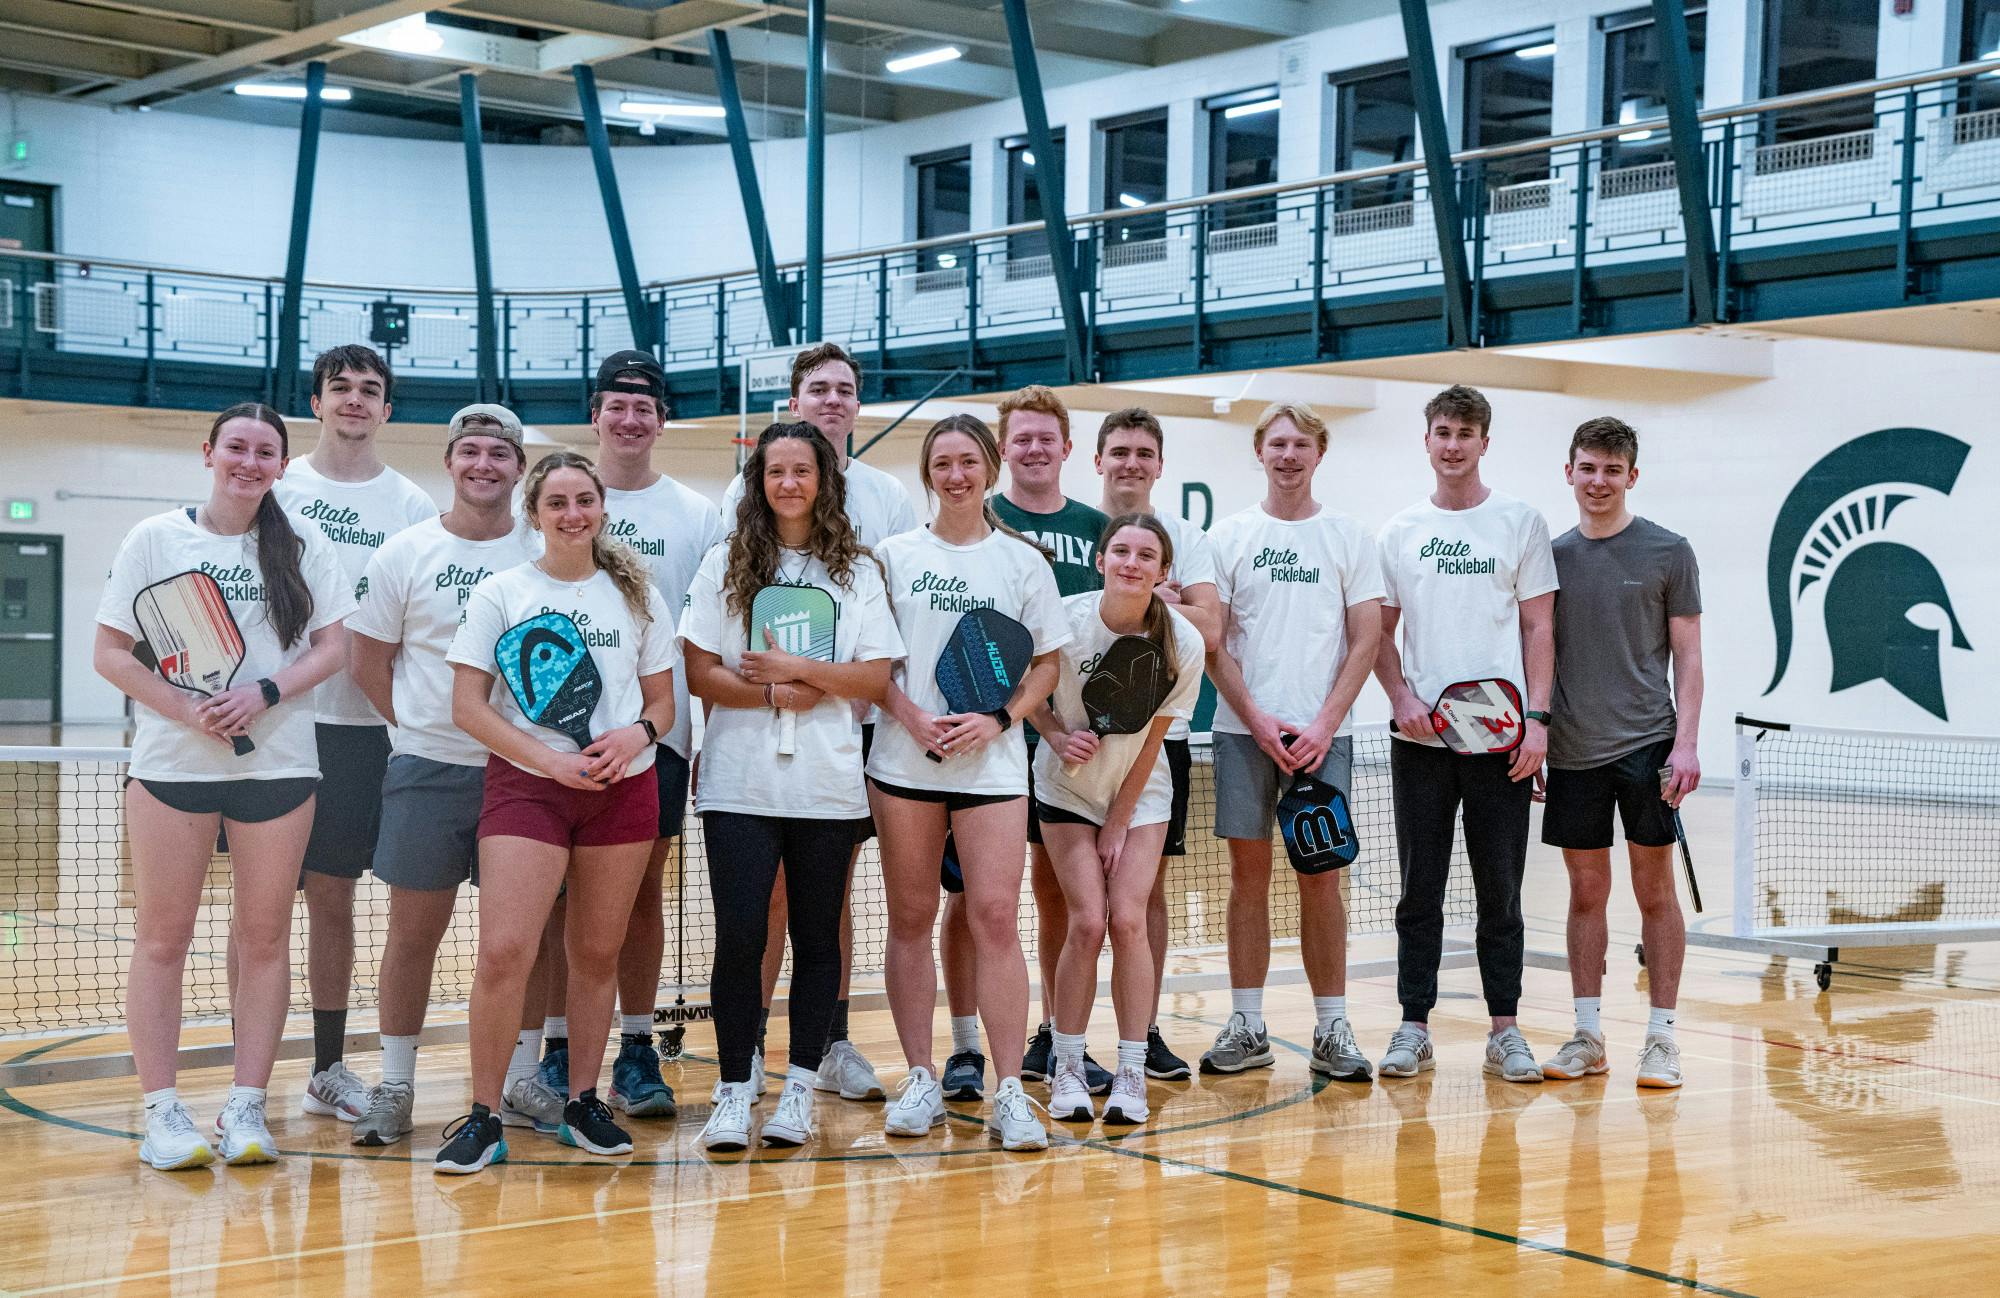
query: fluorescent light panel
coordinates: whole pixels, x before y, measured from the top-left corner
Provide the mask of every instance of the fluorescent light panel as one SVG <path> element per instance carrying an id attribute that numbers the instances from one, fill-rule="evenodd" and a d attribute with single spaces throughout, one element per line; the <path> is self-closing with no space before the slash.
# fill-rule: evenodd
<path id="1" fill-rule="evenodd" d="M 948 46 L 888 60 L 884 66 L 890 74 L 899 74 L 959 59 L 963 52 L 955 46 Z"/>
<path id="2" fill-rule="evenodd" d="M 1146 200 L 1126 192 L 1121 192 L 1118 196 L 1118 203 L 1127 208 L 1139 208 L 1147 205 Z"/>
<path id="3" fill-rule="evenodd" d="M 295 100 L 304 100 L 307 96 L 307 88 L 300 84 L 254 83 L 239 83 L 233 87 L 233 93 L 243 96 Z M 352 91 L 346 87 L 328 86 L 323 89 L 321 97 L 324 102 L 346 102 L 352 99 Z"/>
<path id="4" fill-rule="evenodd" d="M 645 117 L 722 118 L 726 115 L 724 108 L 718 105 L 656 102 L 627 100 L 620 103 L 619 111 L 625 115 Z"/>
<path id="5" fill-rule="evenodd" d="M 1232 119 L 1261 114 L 1278 110 L 1282 101 L 1276 97 L 1268 99 L 1235 105 L 1225 109 L 1223 114 L 1226 119 Z"/>

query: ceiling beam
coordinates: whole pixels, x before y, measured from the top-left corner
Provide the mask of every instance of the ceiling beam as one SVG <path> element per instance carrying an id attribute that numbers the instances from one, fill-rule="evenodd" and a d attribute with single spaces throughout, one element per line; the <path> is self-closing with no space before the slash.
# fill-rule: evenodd
<path id="1" fill-rule="evenodd" d="M 118 13 L 52 0 L 8 0 L 0 9 L 0 28 L 128 49 L 200 59 L 223 53 L 246 40 L 211 26 Z"/>
<path id="2" fill-rule="evenodd" d="M 827 73 L 832 76 L 880 82 L 891 87 L 906 85 L 921 86 L 976 98 L 995 99 L 1011 98 L 1016 92 L 1013 75 L 1008 69 L 962 60 L 890 75 L 882 64 L 888 52 L 847 44 L 828 44 L 827 49 Z M 807 40 L 802 36 L 750 29 L 732 32 L 731 43 L 739 60 L 797 69 L 807 67 Z"/>
<path id="3" fill-rule="evenodd" d="M 830 22 L 952 43 L 982 46 L 1005 54 L 1010 48 L 1005 22 L 998 9 L 965 8 L 932 0 L 839 0 L 831 6 Z M 1037 47 L 1052 82 L 1058 69 L 1074 64 L 1089 65 L 1100 76 L 1152 66 L 1142 42 L 1101 31 L 1079 31 L 1037 21 Z M 768 8 L 803 18 L 805 9 L 795 0 L 781 0 Z"/>
<path id="4" fill-rule="evenodd" d="M 1276 37 L 1296 36 L 1309 31 L 1313 25 L 1310 12 L 1303 0 L 1164 0 L 1077 0 L 1085 6 L 1136 11 L 1162 19 L 1249 31 Z M 1072 17 L 1078 26 L 1087 26 L 1088 16 L 1079 14 Z"/>
<path id="5" fill-rule="evenodd" d="M 310 0 L 311 20 L 296 30 L 247 44 L 220 56 L 159 71 L 85 97 L 91 102 L 114 104 L 139 103 L 190 84 L 226 76 L 245 67 L 284 57 L 396 19 L 428 11 L 436 0 Z"/>
<path id="6" fill-rule="evenodd" d="M 65 76 L 93 79 L 111 79 L 126 82 L 156 74 L 166 63 L 160 56 L 135 50 L 77 41 L 38 33 L 13 32 L 0 42 L 0 65 Z"/>
<path id="7" fill-rule="evenodd" d="M 173 20 L 192 22 L 267 34 L 284 34 L 296 30 L 303 22 L 303 5 L 292 0 L 78 0 L 97 8 Z"/>

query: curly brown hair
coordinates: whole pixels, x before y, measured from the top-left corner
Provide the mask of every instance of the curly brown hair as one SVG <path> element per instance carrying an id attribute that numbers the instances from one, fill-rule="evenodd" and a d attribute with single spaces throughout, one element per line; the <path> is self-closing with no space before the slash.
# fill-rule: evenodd
<path id="1" fill-rule="evenodd" d="M 772 584 L 778 575 L 781 549 L 777 522 L 763 486 L 767 449 L 778 440 L 798 440 L 812 450 L 818 473 L 818 489 L 812 508 L 806 552 L 824 564 L 832 580 L 844 590 L 852 591 L 855 567 L 864 560 L 881 566 L 870 549 L 860 543 L 846 511 L 845 481 L 834 446 L 814 425 L 804 422 L 775 422 L 764 428 L 744 465 L 741 478 L 744 488 L 738 501 L 722 587 L 729 613 L 743 617 L 747 635 L 752 604 L 758 591 Z"/>
<path id="2" fill-rule="evenodd" d="M 652 621 L 649 603 L 651 576 L 645 561 L 626 543 L 607 539 L 601 525 L 592 538 L 592 557 L 597 567 L 610 575 L 637 624 L 644 626 Z M 545 455 L 529 472 L 524 483 L 524 510 L 530 527 L 540 530 L 535 517 L 546 478 L 557 469 L 572 468 L 585 473 L 596 487 L 601 502 L 605 498 L 603 483 L 592 461 L 573 451 L 559 450 Z"/>

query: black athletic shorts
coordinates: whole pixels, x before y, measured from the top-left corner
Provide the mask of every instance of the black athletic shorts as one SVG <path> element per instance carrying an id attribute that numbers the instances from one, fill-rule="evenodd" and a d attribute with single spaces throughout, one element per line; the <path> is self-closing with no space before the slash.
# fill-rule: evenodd
<path id="1" fill-rule="evenodd" d="M 1163 856 L 1186 856 L 1186 830 L 1191 788 L 1191 756 L 1190 741 L 1186 739 L 1167 739 L 1162 742 L 1172 781 L 1172 795 L 1167 834 L 1162 851 Z"/>
<path id="2" fill-rule="evenodd" d="M 876 827 L 872 815 L 852 821 L 855 830 L 854 845 L 857 848 L 876 836 Z M 862 723 L 862 750 L 864 771 L 871 752 L 876 727 L 874 723 Z"/>
<path id="3" fill-rule="evenodd" d="M 909 800 L 944 805 L 948 811 L 958 811 L 1016 800 L 1024 795 L 979 794 L 945 790 L 920 789 L 886 783 L 869 777 L 869 784 L 884 794 Z"/>
<path id="4" fill-rule="evenodd" d="M 317 724 L 316 731 L 321 778 L 321 792 L 303 862 L 303 871 L 357 880 L 370 868 L 379 832 L 384 781 L 391 748 L 387 726 Z"/>
<path id="5" fill-rule="evenodd" d="M 1674 742 L 1669 738 L 1656 741 L 1602 766 L 1584 769 L 1549 769 L 1541 840 L 1547 845 L 1578 850 L 1609 849 L 1613 844 L 1613 811 L 1616 807 L 1627 843 L 1655 848 L 1675 843 L 1672 810 L 1661 796 L 1659 770 L 1666 765 Z"/>
<path id="6" fill-rule="evenodd" d="M 193 815 L 220 815 L 226 820 L 246 824 L 268 822 L 292 812 L 315 794 L 321 782 L 314 777 L 209 781 L 165 781 L 142 779 L 138 782 L 158 801 L 174 810 Z M 219 841 L 217 850 L 227 852 L 227 846 Z"/>
<path id="7" fill-rule="evenodd" d="M 683 831 L 688 799 L 690 762 L 664 744 L 658 744 L 654 768 L 658 773 L 658 838 L 678 838 Z"/>
<path id="8" fill-rule="evenodd" d="M 1056 824 L 1085 825 L 1100 830 L 1103 825 L 1082 815 L 1048 804 L 1037 801 L 1031 803 L 1042 824 Z"/>

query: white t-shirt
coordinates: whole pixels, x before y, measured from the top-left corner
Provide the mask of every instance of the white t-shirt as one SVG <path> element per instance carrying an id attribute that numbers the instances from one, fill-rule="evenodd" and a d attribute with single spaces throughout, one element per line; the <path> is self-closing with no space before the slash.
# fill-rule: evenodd
<path id="1" fill-rule="evenodd" d="M 1448 512 L 1424 500 L 1391 518 L 1379 535 L 1379 550 L 1386 587 L 1386 606 L 1399 608 L 1403 675 L 1417 698 L 1430 707 L 1444 688 L 1459 681 L 1495 678 L 1512 681 L 1528 703 L 1518 607 L 1521 602 L 1558 589 L 1558 577 L 1545 520 L 1537 510 L 1517 499 L 1494 491 L 1478 507 Z"/>
<path id="2" fill-rule="evenodd" d="M 885 565 L 890 602 L 908 654 L 895 670 L 895 682 L 918 708 L 937 716 L 947 710 L 934 676 L 937 660 L 964 612 L 989 606 L 1021 623 L 1031 635 L 1033 655 L 1039 656 L 1068 643 L 1071 633 L 1051 566 L 1041 552 L 997 529 L 974 545 L 952 545 L 940 540 L 926 527 L 885 540 L 877 552 Z M 1026 794 L 1026 754 L 1022 727 L 1016 724 L 975 753 L 933 762 L 924 757 L 925 749 L 884 709 L 866 773 L 882 783 L 919 789 L 1007 796 Z"/>
<path id="3" fill-rule="evenodd" d="M 141 640 L 143 634 L 133 612 L 133 600 L 142 588 L 192 570 L 207 571 L 216 579 L 244 640 L 245 656 L 232 681 L 237 686 L 268 678 L 310 651 L 310 633 L 342 620 L 353 610 L 352 581 L 341 573 L 338 557 L 315 529 L 302 530 L 301 570 L 313 603 L 307 632 L 283 649 L 269 620 L 255 530 L 239 536 L 217 535 L 198 525 L 183 508 L 143 519 L 126 537 L 112 563 L 95 621 Z M 252 721 L 248 733 L 256 749 L 239 758 L 230 747 L 139 704 L 129 773 L 137 778 L 167 781 L 214 781 L 316 777 L 320 774 L 311 698 L 290 696 Z"/>
<path id="4" fill-rule="evenodd" d="M 909 491 L 898 478 L 858 459 L 850 458 L 845 469 L 846 511 L 859 540 L 871 549 L 879 549 L 881 542 L 893 536 L 922 526 Z M 739 502 L 744 491 L 742 477 L 738 473 L 725 489 L 721 506 L 721 519 L 724 532 L 733 532 Z"/>
<path id="5" fill-rule="evenodd" d="M 1148 735 L 1143 731 L 1134 734 L 1102 736 L 1098 751 L 1071 776 L 1049 742 L 1038 744 L 1034 761 L 1035 797 L 1045 803 L 1101 824 Z M 1105 625 L 1100 614 L 1102 591 L 1069 596 L 1063 602 L 1073 636 L 1060 653 L 1061 672 L 1051 705 L 1057 716 L 1072 728 L 1081 728 L 1087 718 L 1080 692 L 1094 664 L 1119 635 Z M 1184 616 L 1169 606 L 1177 674 L 1172 691 L 1156 714 L 1184 721 L 1191 713 L 1200 688 L 1204 651 L 1200 633 Z M 1171 816 L 1172 778 L 1162 749 L 1157 756 L 1130 823 L 1133 827 L 1166 822 Z"/>
<path id="6" fill-rule="evenodd" d="M 530 549 L 518 529 L 496 540 L 471 541 L 450 533 L 439 518 L 417 524 L 389 539 L 368 563 L 358 610 L 348 620 L 349 632 L 401 647 L 393 660 L 392 685 L 396 717 L 393 751 L 453 765 L 484 766 L 488 751 L 452 722 L 453 671 L 445 656 L 464 618 L 473 590 L 482 579 L 530 561 Z"/>
<path id="7" fill-rule="evenodd" d="M 1222 520 L 1210 534 L 1218 560 L 1217 590 L 1229 614 L 1224 648 L 1241 669 L 1255 705 L 1286 725 L 1302 729 L 1313 721 L 1328 697 L 1347 653 L 1345 618 L 1348 608 L 1385 595 L 1374 543 L 1357 521 L 1322 506 L 1317 514 L 1302 520 L 1279 520 L 1257 505 Z M 1219 698 L 1212 728 L 1222 733 L 1249 734 L 1249 728 L 1224 699 Z M 1352 715 L 1342 717 L 1336 735 L 1349 733 Z"/>
<path id="8" fill-rule="evenodd" d="M 636 491 L 606 488 L 606 538 L 628 543 L 648 563 L 653 582 L 670 609 L 670 626 L 676 625 L 686 605 L 689 586 L 706 553 L 725 538 L 721 520 L 707 498 L 664 474 L 652 486 Z M 691 720 L 693 712 L 681 673 L 675 676 L 675 719 L 672 727 L 662 735 L 662 741 L 684 758 L 691 756 Z"/>
<path id="9" fill-rule="evenodd" d="M 863 775 L 860 727 L 849 700 L 827 696 L 809 711 L 795 713 L 794 753 L 777 755 L 780 715 L 769 708 L 713 707 L 705 724 L 696 810 L 817 819 L 859 819 L 869 814 Z M 851 589 L 835 583 L 820 560 L 785 550 L 779 566 L 789 584 L 816 586 L 833 595 L 837 610 L 834 661 L 843 663 L 902 658 L 905 649 L 889 607 L 883 576 L 873 560 L 863 559 L 853 568 Z M 722 583 L 729 558 L 726 545 L 711 550 L 697 571 L 680 624 L 681 640 L 717 655 L 730 670 L 738 668 L 748 643 L 745 619 L 728 611 Z"/>
<path id="10" fill-rule="evenodd" d="M 293 460 L 272 491 L 300 531 L 314 530 L 331 542 L 354 599 L 360 599 L 367 563 L 388 538 L 440 512 L 430 497 L 407 477 L 386 466 L 373 478 L 360 482 L 339 481 L 323 477 L 305 457 Z M 384 724 L 344 666 L 315 690 L 316 719 L 320 723 L 379 726 Z"/>
<path id="11" fill-rule="evenodd" d="M 560 582 L 548 576 L 533 563 L 525 563 L 480 581 L 466 607 L 464 620 L 446 654 L 448 662 L 468 664 L 494 675 L 490 702 L 517 730 L 560 752 L 578 752 L 578 746 L 565 734 L 529 722 L 498 672 L 493 649 L 507 629 L 544 612 L 563 612 L 583 631 L 602 682 L 602 693 L 589 722 L 593 737 L 636 723 L 645 705 L 638 679 L 677 667 L 677 644 L 670 610 L 657 590 L 648 586 L 650 621 L 642 624 L 634 618 L 612 577 L 601 570 L 582 583 Z M 628 776 L 643 772 L 655 761 L 656 749 L 647 744 L 627 769 Z"/>
<path id="12" fill-rule="evenodd" d="M 1187 519 L 1169 513 L 1155 513 L 1155 517 L 1165 526 L 1172 541 L 1174 559 L 1167 576 L 1185 591 L 1188 587 L 1217 583 L 1217 560 L 1213 544 L 1208 534 Z M 1186 713 L 1175 718 L 1170 727 L 1167 738 L 1175 740 L 1188 739 L 1190 728 Z"/>

